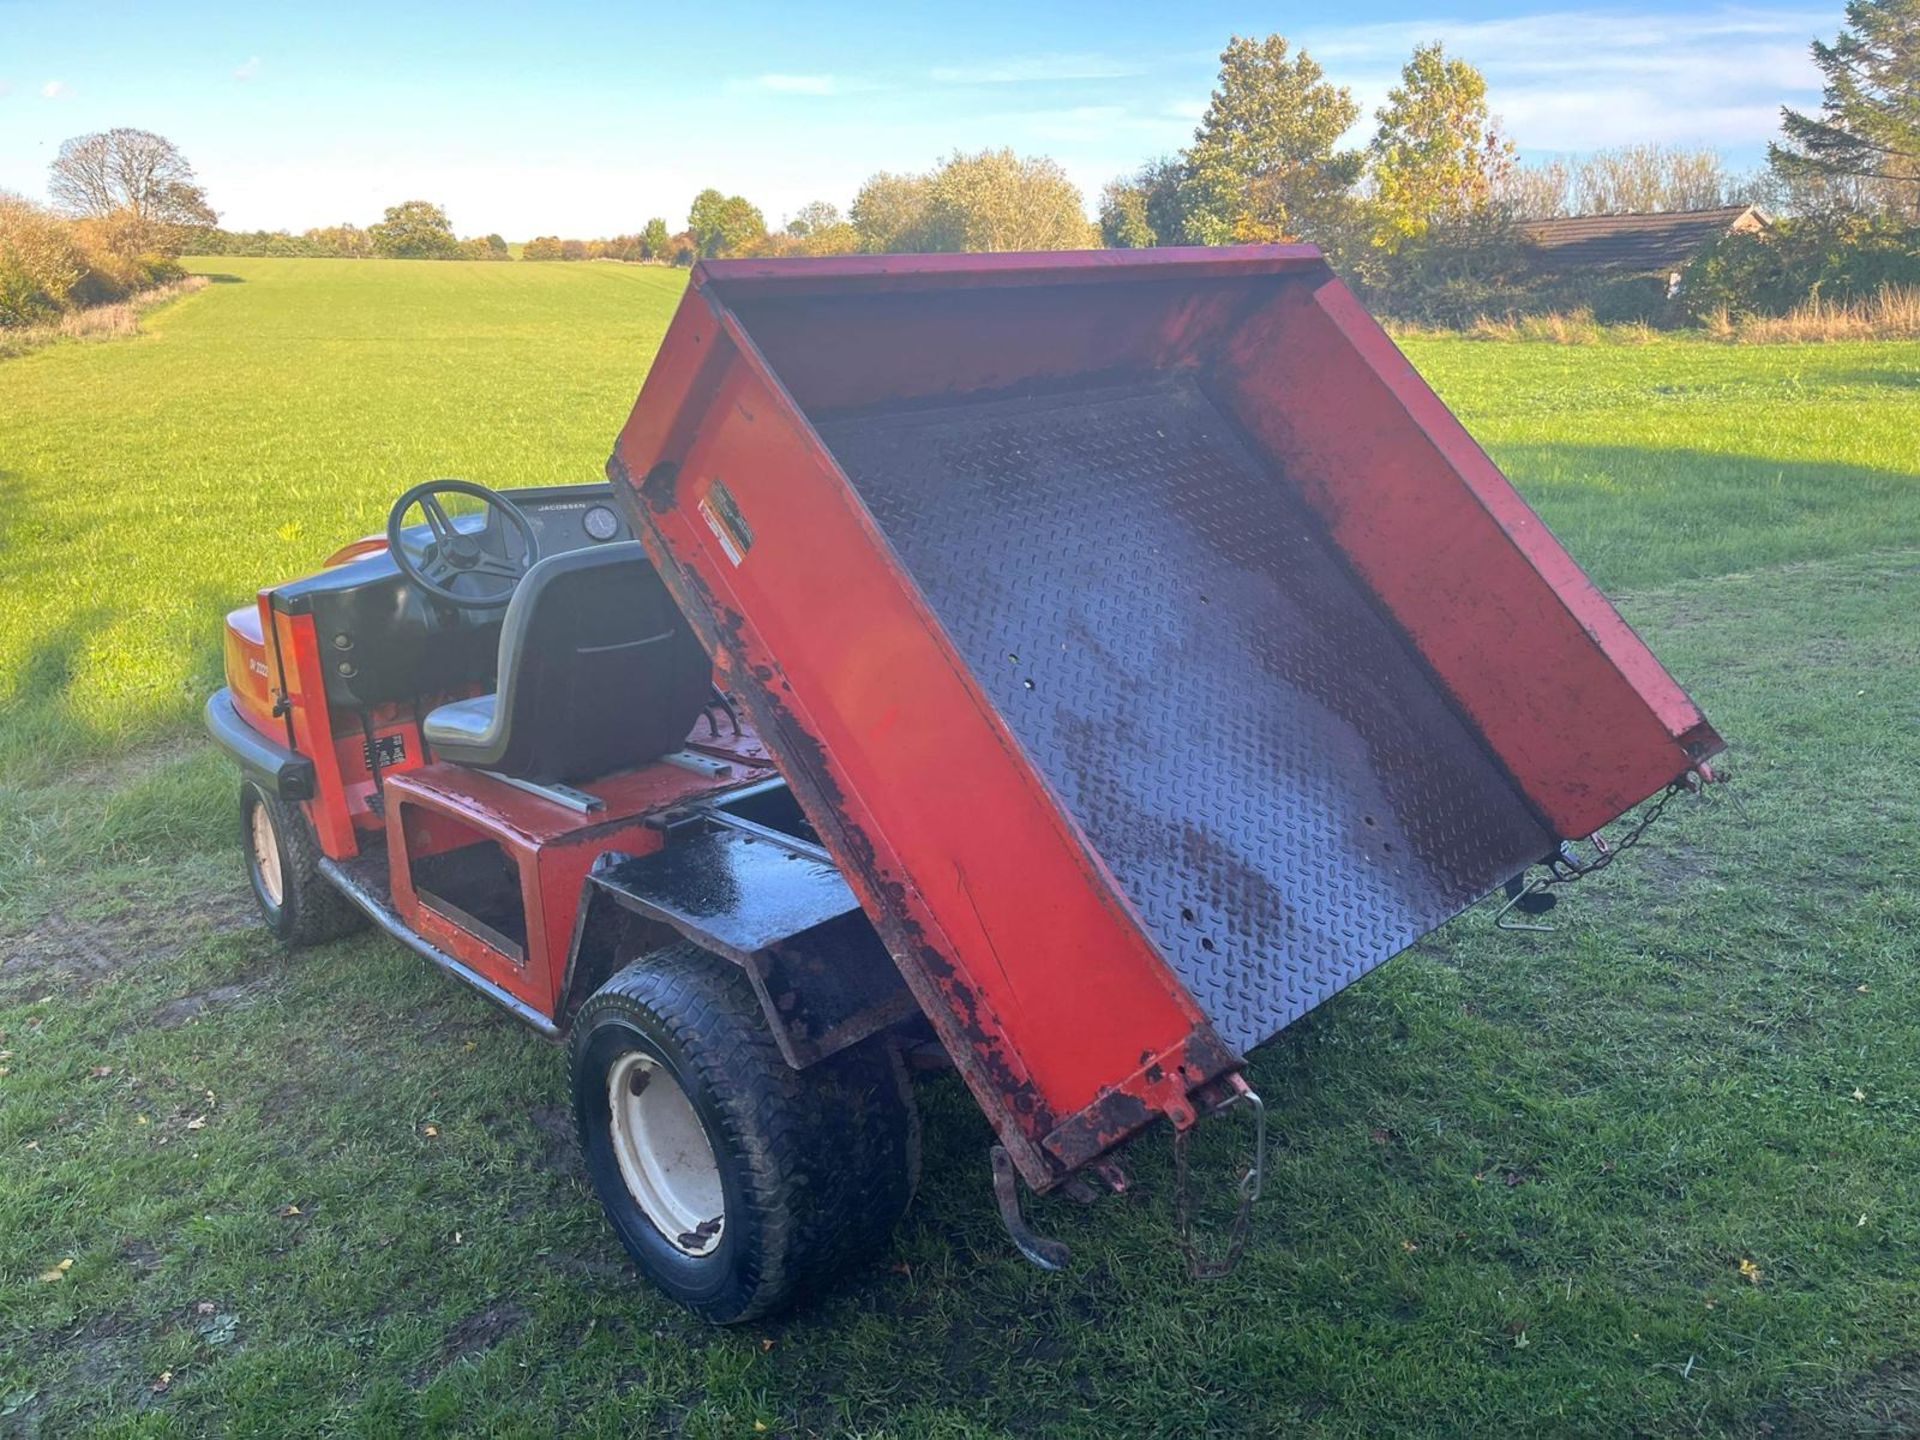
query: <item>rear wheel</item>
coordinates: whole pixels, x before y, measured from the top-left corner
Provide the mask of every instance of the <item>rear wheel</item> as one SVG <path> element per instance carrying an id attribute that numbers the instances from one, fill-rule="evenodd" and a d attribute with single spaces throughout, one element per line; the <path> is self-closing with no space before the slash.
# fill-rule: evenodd
<path id="1" fill-rule="evenodd" d="M 297 807 L 286 804 L 251 780 L 241 786 L 240 835 L 252 891 L 265 923 L 282 943 L 294 948 L 319 944 L 351 932 L 363 923 L 362 913 L 319 871 L 320 849 L 307 818 Z"/>
<path id="2" fill-rule="evenodd" d="M 875 1037 L 800 1072 L 783 1062 L 752 989 L 736 967 L 684 943 L 651 954 L 614 976 L 580 1009 L 570 1051 L 574 1102 L 587 1169 L 611 1222 L 639 1269 L 670 1296 L 716 1324 L 755 1319 L 823 1285 L 849 1262 L 882 1246 L 910 1200 L 919 1175 L 919 1127 L 906 1070 L 885 1037 Z"/>

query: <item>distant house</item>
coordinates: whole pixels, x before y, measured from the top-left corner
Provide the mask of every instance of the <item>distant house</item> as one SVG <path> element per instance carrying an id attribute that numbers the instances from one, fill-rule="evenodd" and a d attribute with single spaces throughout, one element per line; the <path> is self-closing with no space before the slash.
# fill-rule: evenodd
<path id="1" fill-rule="evenodd" d="M 1520 229 L 1529 249 L 1528 267 L 1537 281 L 1550 285 L 1591 286 L 1599 282 L 1648 280 L 1657 282 L 1668 299 L 1678 290 L 1682 272 L 1710 243 L 1728 234 L 1755 232 L 1770 228 L 1771 221 L 1758 206 L 1736 205 L 1694 211 L 1578 216 L 1525 223 Z"/>

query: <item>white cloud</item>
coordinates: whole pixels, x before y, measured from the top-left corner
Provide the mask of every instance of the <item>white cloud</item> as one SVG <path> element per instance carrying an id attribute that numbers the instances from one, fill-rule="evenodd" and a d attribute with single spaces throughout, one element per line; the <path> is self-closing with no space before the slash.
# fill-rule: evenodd
<path id="1" fill-rule="evenodd" d="M 839 88 L 834 77 L 830 75 L 788 74 L 774 73 L 760 75 L 752 83 L 753 87 L 773 93 L 818 96 L 834 95 Z"/>
<path id="2" fill-rule="evenodd" d="M 1145 66 L 1096 53 L 1079 54 L 1037 54 L 1011 57 L 975 65 L 936 68 L 930 72 L 930 79 L 943 84 L 1001 84 L 1125 78 L 1144 74 Z"/>
<path id="3" fill-rule="evenodd" d="M 1480 67 L 1488 78 L 1490 105 L 1523 150 L 1577 151 L 1638 142 L 1754 147 L 1776 133 L 1780 103 L 1817 104 L 1820 79 L 1808 56 L 1808 40 L 1833 28 L 1834 15 L 1815 11 L 1759 11 L 1728 7 L 1704 12 L 1571 10 L 1497 19 L 1363 24 L 1302 33 L 1301 42 L 1367 107 L 1355 136 L 1364 136 L 1413 45 L 1439 39 L 1451 53 Z"/>
<path id="4" fill-rule="evenodd" d="M 0 80 L 0 98 L 5 98 L 11 95 L 14 88 L 12 82 L 5 80 Z"/>
<path id="5" fill-rule="evenodd" d="M 256 55 L 248 58 L 232 72 L 235 80 L 243 82 L 250 81 L 259 73 L 262 63 L 260 57 Z"/>
<path id="6" fill-rule="evenodd" d="M 72 93 L 69 87 L 62 81 L 56 79 L 47 81 L 41 88 L 40 92 L 43 98 L 51 100 L 56 100 L 68 97 Z"/>

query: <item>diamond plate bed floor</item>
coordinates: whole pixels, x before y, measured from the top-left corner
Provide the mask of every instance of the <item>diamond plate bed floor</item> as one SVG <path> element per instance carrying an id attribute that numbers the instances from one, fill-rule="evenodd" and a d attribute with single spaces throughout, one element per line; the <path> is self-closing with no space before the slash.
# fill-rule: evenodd
<path id="1" fill-rule="evenodd" d="M 1269 474 L 1195 382 L 1181 381 L 821 421 L 819 429 L 1013 734 L 1125 889 L 1167 959 L 1228 1043 L 1249 1050 L 1548 851 L 1554 842 L 1280 476 Z"/>

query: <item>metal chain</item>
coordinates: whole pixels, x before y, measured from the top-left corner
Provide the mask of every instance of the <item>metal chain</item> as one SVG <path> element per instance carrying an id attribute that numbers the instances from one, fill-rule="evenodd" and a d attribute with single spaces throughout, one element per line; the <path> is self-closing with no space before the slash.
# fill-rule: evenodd
<path id="1" fill-rule="evenodd" d="M 1571 860 L 1563 855 L 1547 862 L 1552 873 L 1539 888 L 1547 888 L 1569 884 L 1603 870 L 1622 854 L 1637 846 L 1676 796 L 1689 792 L 1691 788 L 1684 778 L 1671 783 L 1656 801 L 1644 810 L 1631 830 L 1615 842 L 1609 842 L 1597 833 L 1593 838 L 1600 851 L 1590 863 Z"/>
<path id="2" fill-rule="evenodd" d="M 1178 1243 L 1188 1265 L 1190 1275 L 1196 1280 L 1221 1278 L 1232 1273 L 1242 1259 L 1250 1237 L 1253 1206 L 1261 1194 L 1266 1162 L 1266 1122 L 1264 1106 L 1257 1094 L 1245 1088 L 1216 1109 L 1215 1114 L 1238 1102 L 1249 1106 L 1255 1113 L 1255 1161 L 1239 1183 L 1236 1213 L 1229 1228 L 1226 1250 L 1219 1258 L 1204 1258 L 1193 1238 L 1189 1176 L 1189 1140 L 1191 1129 L 1175 1131 L 1173 1144 L 1175 1165 L 1175 1218 Z"/>
<path id="3" fill-rule="evenodd" d="M 1493 919 L 1497 929 L 1551 932 L 1554 927 L 1508 920 L 1509 916 L 1528 898 L 1579 881 L 1605 869 L 1626 852 L 1637 846 L 1677 796 L 1688 793 L 1704 793 L 1708 779 L 1697 770 L 1690 770 L 1667 786 L 1660 796 L 1643 810 L 1630 830 L 1617 841 L 1611 843 L 1598 831 L 1590 839 L 1598 851 L 1592 860 L 1582 860 L 1566 845 L 1544 863 L 1550 873 L 1535 879 L 1510 897 Z"/>

